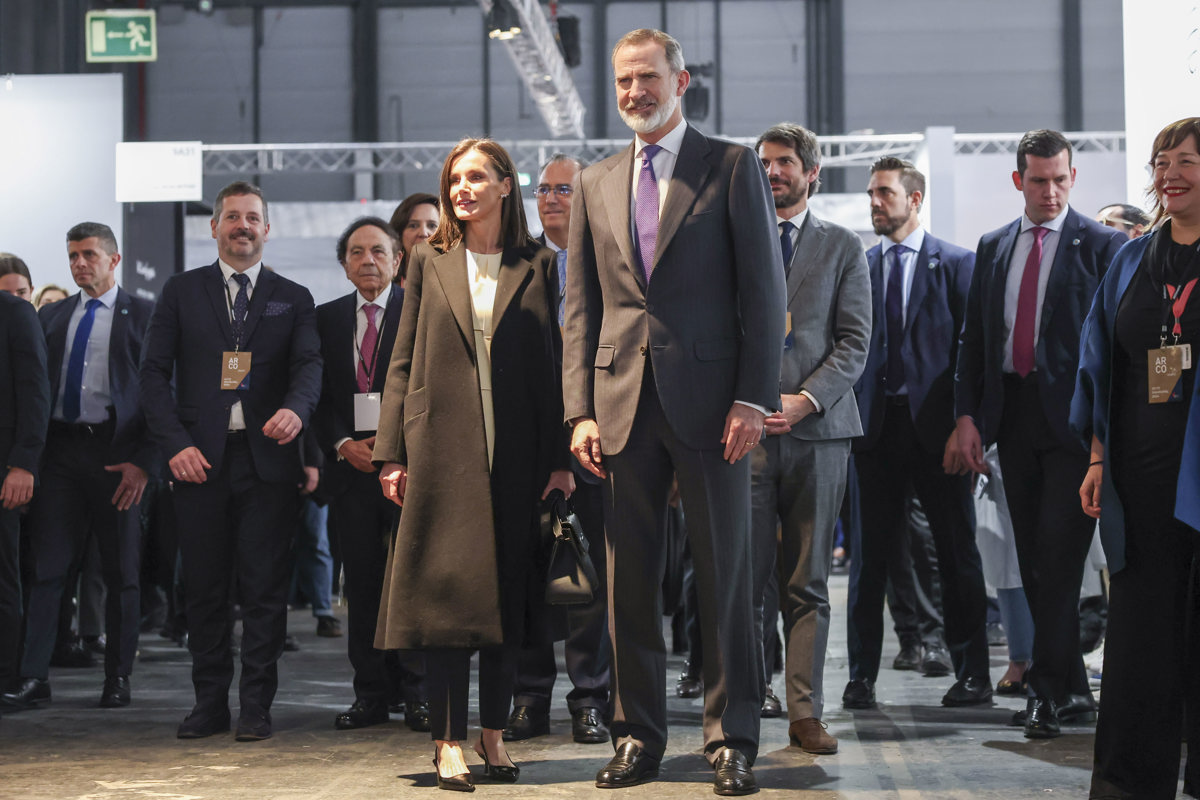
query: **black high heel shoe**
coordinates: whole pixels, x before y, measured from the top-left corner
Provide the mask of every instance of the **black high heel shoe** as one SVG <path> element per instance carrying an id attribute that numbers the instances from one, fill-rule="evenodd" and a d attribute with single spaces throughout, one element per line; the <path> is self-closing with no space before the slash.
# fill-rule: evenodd
<path id="1" fill-rule="evenodd" d="M 456 775 L 449 777 L 443 777 L 440 772 L 436 746 L 433 761 L 438 789 L 463 792 L 475 792 L 475 787 L 473 783 L 471 774 L 469 772 Z"/>
<path id="2" fill-rule="evenodd" d="M 519 779 L 520 770 L 518 766 L 493 765 L 490 761 L 481 738 L 475 747 L 475 751 L 483 760 L 485 764 L 484 774 L 488 779 L 499 782 L 514 783 Z"/>

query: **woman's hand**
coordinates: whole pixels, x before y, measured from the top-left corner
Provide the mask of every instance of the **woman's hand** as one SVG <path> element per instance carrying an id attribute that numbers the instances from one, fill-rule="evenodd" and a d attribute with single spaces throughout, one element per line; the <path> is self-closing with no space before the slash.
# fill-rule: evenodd
<path id="1" fill-rule="evenodd" d="M 1090 455 L 1090 464 L 1079 492 L 1083 512 L 1089 516 L 1098 519 L 1101 511 L 1100 504 L 1102 482 L 1104 466 L 1104 447 L 1095 436 L 1093 436 Z"/>
<path id="2" fill-rule="evenodd" d="M 573 473 L 568 470 L 558 470 L 551 473 L 547 484 L 540 499 L 545 500 L 552 491 L 556 489 L 561 490 L 568 499 L 575 489 L 575 482 Z"/>
<path id="3" fill-rule="evenodd" d="M 379 478 L 382 486 L 384 496 L 402 508 L 406 490 L 407 480 L 407 469 L 402 465 L 395 462 L 386 462 L 381 469 Z"/>

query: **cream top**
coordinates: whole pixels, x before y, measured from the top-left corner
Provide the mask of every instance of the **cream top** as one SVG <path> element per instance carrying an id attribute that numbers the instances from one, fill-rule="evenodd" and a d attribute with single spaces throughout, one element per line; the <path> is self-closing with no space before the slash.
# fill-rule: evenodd
<path id="1" fill-rule="evenodd" d="M 493 330 L 493 313 L 498 277 L 501 264 L 501 254 L 480 254 L 467 250 L 468 282 L 471 290 L 472 302 L 472 315 L 477 363 L 477 370 L 484 421 L 487 449 L 490 469 L 493 459 L 495 433 L 490 348 Z"/>

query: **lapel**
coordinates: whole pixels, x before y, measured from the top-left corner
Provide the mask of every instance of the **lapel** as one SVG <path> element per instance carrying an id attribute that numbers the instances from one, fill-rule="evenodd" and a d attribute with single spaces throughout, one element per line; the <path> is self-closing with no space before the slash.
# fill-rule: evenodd
<path id="1" fill-rule="evenodd" d="M 1055 308 L 1059 299 L 1070 294 L 1062 289 L 1070 278 L 1078 258 L 1078 250 L 1080 239 L 1079 230 L 1082 226 L 1081 219 L 1073 208 L 1069 208 L 1067 216 L 1062 227 L 1047 283 L 1042 307 L 1039 331 L 1039 343 L 1043 334 L 1047 329 Z M 1085 309 L 1090 307 L 1090 296 Z"/>
<path id="2" fill-rule="evenodd" d="M 336 328 L 332 333 L 330 345 L 337 356 L 326 361 L 326 367 L 332 371 L 331 383 L 337 387 L 347 387 L 338 391 L 357 392 L 356 372 L 357 368 L 357 349 L 355 345 L 355 336 L 357 320 L 356 299 L 358 291 L 353 291 L 347 296 L 341 298 L 339 312 L 336 316 Z"/>
<path id="3" fill-rule="evenodd" d="M 80 303 L 82 292 L 77 293 L 51 306 L 43 312 L 47 318 L 46 334 L 48 357 L 47 365 L 50 383 L 52 408 L 58 397 L 62 370 L 67 350 L 67 333 L 71 316 Z"/>
<path id="4" fill-rule="evenodd" d="M 986 312 L 990 320 L 990 329 L 997 332 L 994 338 L 999 349 L 1003 351 L 1004 334 L 1005 292 L 1011 260 L 1017 237 L 1020 232 L 1021 218 L 1018 218 L 1007 227 L 997 243 L 993 268 L 992 300 Z"/>
<path id="5" fill-rule="evenodd" d="M 437 255 L 432 261 L 433 271 L 448 305 L 464 339 L 473 355 L 475 351 L 474 332 L 470 290 L 467 278 L 466 253 L 465 242 L 461 242 L 448 252 Z"/>
<path id="6" fill-rule="evenodd" d="M 654 262 L 655 268 L 660 258 L 692 206 L 711 169 L 708 158 L 712 148 L 707 139 L 689 124 L 686 129 L 669 186 L 666 200 L 661 213 Z"/>
<path id="7" fill-rule="evenodd" d="M 872 318 L 874 322 L 872 326 L 872 338 L 879 332 L 880 336 L 886 328 L 886 322 L 884 314 L 884 295 L 885 287 L 883 282 L 882 257 L 882 244 L 871 247 L 867 252 L 872 303 Z"/>
<path id="8" fill-rule="evenodd" d="M 254 330 L 264 311 L 268 302 L 279 284 L 279 277 L 272 271 L 266 267 L 265 262 L 260 268 L 260 272 L 251 296 L 244 328 L 242 345 L 249 349 L 248 344 L 252 339 Z"/>
<path id="9" fill-rule="evenodd" d="M 514 248 L 504 248 L 493 307 L 493 338 L 497 335 L 507 310 L 517 296 L 519 290 L 526 282 L 533 270 L 531 260 L 522 257 L 522 250 Z"/>
<path id="10" fill-rule="evenodd" d="M 639 262 L 632 237 L 630 212 L 633 160 L 635 143 L 631 143 L 618 158 L 610 171 L 602 178 L 599 186 L 600 194 L 600 201 L 607 211 L 609 224 L 624 262 L 643 290 L 646 288 L 644 275 L 638 267 Z"/>
<path id="11" fill-rule="evenodd" d="M 905 335 L 908 336 L 912 328 L 914 320 L 925 299 L 936 276 L 935 269 L 940 259 L 940 247 L 927 231 L 921 249 L 917 255 L 912 283 L 910 289 L 905 322 Z"/>
<path id="12" fill-rule="evenodd" d="M 822 222 L 810 210 L 800 230 L 796 246 L 792 255 L 790 270 L 787 277 L 787 303 L 790 307 L 804 281 L 811 272 L 815 265 L 822 263 L 826 257 L 824 252 L 828 245 L 827 232 Z"/>
<path id="13" fill-rule="evenodd" d="M 207 274 L 203 276 L 202 285 L 211 305 L 217 321 L 218 327 L 229 349 L 233 350 L 233 340 L 229 314 L 228 297 L 221 270 L 218 261 L 205 268 Z"/>
<path id="14" fill-rule="evenodd" d="M 118 287 L 118 293 L 113 309 L 113 315 L 109 343 L 109 370 L 110 394 L 114 396 L 125 386 L 130 385 L 125 375 L 117 373 L 126 365 L 127 348 L 125 344 L 127 340 L 131 299 L 126 291 Z"/>

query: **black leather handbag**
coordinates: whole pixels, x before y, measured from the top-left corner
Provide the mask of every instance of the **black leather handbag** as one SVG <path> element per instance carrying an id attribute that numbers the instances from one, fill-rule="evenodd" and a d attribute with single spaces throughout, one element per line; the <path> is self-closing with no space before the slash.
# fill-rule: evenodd
<path id="1" fill-rule="evenodd" d="M 594 599 L 598 580 L 596 571 L 588 552 L 589 546 L 577 516 L 570 508 L 568 501 L 562 492 L 555 490 L 546 500 L 542 513 L 542 528 L 544 536 L 550 540 L 549 565 L 547 575 L 545 601 L 551 605 L 578 605 L 590 603 Z"/>

